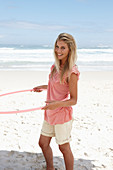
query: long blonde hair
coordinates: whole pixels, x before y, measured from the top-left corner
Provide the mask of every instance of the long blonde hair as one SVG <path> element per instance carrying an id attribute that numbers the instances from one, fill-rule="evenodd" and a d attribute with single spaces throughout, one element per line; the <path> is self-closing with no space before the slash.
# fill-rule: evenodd
<path id="1" fill-rule="evenodd" d="M 54 52 L 55 62 L 55 66 L 52 71 L 51 75 L 53 76 L 53 75 L 57 70 L 59 73 L 60 69 L 61 63 L 57 56 L 55 52 L 56 44 L 57 46 L 57 41 L 63 41 L 68 45 L 69 51 L 68 57 L 65 63 L 60 76 L 60 81 L 62 82 L 63 77 L 65 73 L 71 70 L 75 63 L 77 59 L 77 50 L 76 43 L 72 35 L 71 35 L 67 33 L 63 33 L 59 34 L 56 40 L 54 47 Z"/>

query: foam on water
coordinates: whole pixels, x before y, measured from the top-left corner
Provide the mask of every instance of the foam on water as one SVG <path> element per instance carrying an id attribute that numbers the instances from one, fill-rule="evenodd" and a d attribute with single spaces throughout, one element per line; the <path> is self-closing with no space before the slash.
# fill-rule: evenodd
<path id="1" fill-rule="evenodd" d="M 0 50 L 0 70 L 45 70 L 49 70 L 50 66 L 54 63 L 53 49 L 44 47 L 42 48 L 29 48 L 1 47 Z M 80 70 L 86 71 L 90 71 L 103 70 L 108 71 L 113 70 L 113 49 L 100 49 L 97 48 L 93 49 L 78 49 L 77 52 L 78 56 L 77 65 L 79 66 Z"/>

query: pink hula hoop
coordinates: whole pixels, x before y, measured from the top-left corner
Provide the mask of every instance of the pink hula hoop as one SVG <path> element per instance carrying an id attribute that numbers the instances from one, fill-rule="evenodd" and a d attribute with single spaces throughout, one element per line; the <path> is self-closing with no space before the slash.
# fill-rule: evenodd
<path id="1" fill-rule="evenodd" d="M 1 111 L 0 114 L 14 114 L 18 113 L 27 112 L 34 111 L 42 109 L 42 107 L 36 107 L 38 108 L 33 108 L 24 110 L 12 111 Z M 31 91 L 32 93 L 33 89 L 27 89 L 29 90 L 24 90 L 11 92 L 9 93 L 1 94 L 0 97 L 12 94 L 16 93 L 25 92 Z M 44 90 L 46 89 L 42 89 L 40 90 Z"/>

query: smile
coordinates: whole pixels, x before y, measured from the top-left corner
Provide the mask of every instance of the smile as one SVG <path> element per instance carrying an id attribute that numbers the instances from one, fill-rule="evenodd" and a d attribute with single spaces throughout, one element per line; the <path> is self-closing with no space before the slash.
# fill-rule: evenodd
<path id="1" fill-rule="evenodd" d="M 58 56 L 62 56 L 62 54 L 58 54 Z"/>

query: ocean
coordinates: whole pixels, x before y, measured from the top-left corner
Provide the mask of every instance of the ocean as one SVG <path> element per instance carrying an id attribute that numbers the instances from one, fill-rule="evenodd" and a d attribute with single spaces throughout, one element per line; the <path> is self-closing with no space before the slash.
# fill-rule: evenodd
<path id="1" fill-rule="evenodd" d="M 45 71 L 49 71 L 49 70 L 51 66 L 54 62 L 53 48 L 52 47 L 44 46 L 26 46 L 20 45 L 22 46 L 16 45 L 12 45 L 14 46 L 8 45 L 1 45 L 0 48 L 0 70 L 34 70 Z M 77 49 L 77 56 L 78 54 L 77 64 L 80 71 L 113 71 L 113 49 L 111 48 L 79 48 L 81 49 Z"/>

